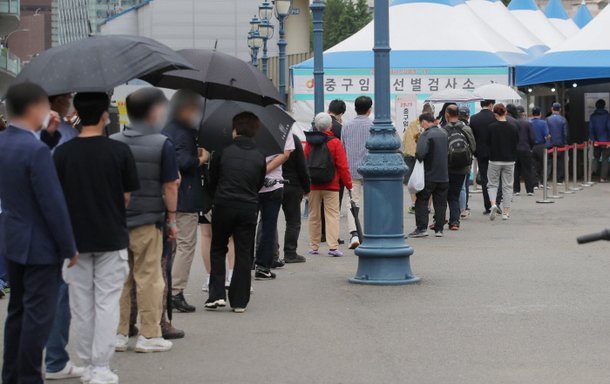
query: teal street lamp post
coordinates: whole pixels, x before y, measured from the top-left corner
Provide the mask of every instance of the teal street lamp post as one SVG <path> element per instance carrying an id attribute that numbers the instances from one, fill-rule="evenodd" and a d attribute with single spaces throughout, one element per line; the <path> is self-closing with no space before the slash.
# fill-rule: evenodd
<path id="1" fill-rule="evenodd" d="M 287 42 L 285 39 L 285 21 L 292 11 L 292 0 L 275 0 L 275 15 L 279 22 L 279 39 L 278 43 L 279 53 L 279 79 L 278 88 L 282 101 L 286 102 L 286 50 Z"/>
<path id="2" fill-rule="evenodd" d="M 313 18 L 314 72 L 313 70 L 314 79 L 314 110 L 316 114 L 324 111 L 324 75 L 323 52 L 323 17 L 325 5 L 323 0 L 314 0 L 310 7 Z"/>
<path id="3" fill-rule="evenodd" d="M 254 67 L 258 67 L 258 52 L 262 44 L 262 40 L 260 36 L 258 31 L 251 32 L 250 31 L 248 35 L 248 45 L 250 49 L 251 58 L 251 62 Z"/>
<path id="4" fill-rule="evenodd" d="M 391 120 L 389 21 L 389 0 L 375 0 L 374 14 L 375 100 L 375 117 L 370 137 L 366 145 L 369 152 L 358 170 L 364 179 L 364 237 L 362 245 L 354 251 L 359 258 L 356 276 L 349 281 L 357 284 L 398 285 L 417 282 L 419 278 L 413 275 L 410 265 L 410 257 L 413 253 L 412 249 L 404 240 L 404 211 L 403 176 L 407 169 L 402 156 L 399 152 L 400 142 Z"/>
<path id="5" fill-rule="evenodd" d="M 267 50 L 268 40 L 272 38 L 274 33 L 274 26 L 270 22 L 270 20 L 273 15 L 273 8 L 271 4 L 266 0 L 259 7 L 259 13 L 260 23 L 258 29 L 260 36 L 263 40 L 262 71 L 268 78 L 268 59 Z"/>

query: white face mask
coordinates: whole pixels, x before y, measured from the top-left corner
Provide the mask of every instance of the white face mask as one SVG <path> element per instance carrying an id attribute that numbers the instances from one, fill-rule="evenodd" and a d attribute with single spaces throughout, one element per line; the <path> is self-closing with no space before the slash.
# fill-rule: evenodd
<path id="1" fill-rule="evenodd" d="M 48 127 L 50 123 L 51 118 L 51 114 L 49 111 L 45 117 L 42 123 L 41 128 L 42 130 L 46 130 Z"/>

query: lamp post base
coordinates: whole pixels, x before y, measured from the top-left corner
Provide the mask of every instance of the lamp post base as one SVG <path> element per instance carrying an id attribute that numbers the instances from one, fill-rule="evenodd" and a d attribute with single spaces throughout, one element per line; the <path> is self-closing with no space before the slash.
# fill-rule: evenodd
<path id="1" fill-rule="evenodd" d="M 413 275 L 410 264 L 410 257 L 413 253 L 413 249 L 404 242 L 404 234 L 392 236 L 384 236 L 384 243 L 390 242 L 394 243 L 392 247 L 387 247 L 377 242 L 382 239 L 367 238 L 366 234 L 364 244 L 357 248 L 357 253 L 359 257 L 358 269 L 355 276 L 348 281 L 355 284 L 382 285 L 403 285 L 416 283 L 420 281 L 419 277 Z M 368 240 L 369 246 L 366 245 Z"/>

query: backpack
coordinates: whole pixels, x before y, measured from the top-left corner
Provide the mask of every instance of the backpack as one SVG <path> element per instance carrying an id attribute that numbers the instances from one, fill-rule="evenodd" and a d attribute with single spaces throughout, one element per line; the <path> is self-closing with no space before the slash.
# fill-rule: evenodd
<path id="1" fill-rule="evenodd" d="M 448 126 L 448 163 L 450 168 L 454 169 L 467 167 L 471 165 L 473 159 L 471 149 L 465 134 L 461 128 L 461 126 Z"/>
<path id="2" fill-rule="evenodd" d="M 311 183 L 318 185 L 324 185 L 330 183 L 334 179 L 335 173 L 335 167 L 333 159 L 327 144 L 330 140 L 337 139 L 335 138 L 327 137 L 322 143 L 311 146 L 307 160 L 307 164 L 310 175 Z"/>

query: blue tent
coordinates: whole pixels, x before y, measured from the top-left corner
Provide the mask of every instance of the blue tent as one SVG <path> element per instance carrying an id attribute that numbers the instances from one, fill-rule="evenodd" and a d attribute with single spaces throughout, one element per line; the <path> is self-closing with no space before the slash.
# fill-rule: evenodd
<path id="1" fill-rule="evenodd" d="M 590 11 L 586 5 L 584 1 L 583 1 L 579 7 L 574 17 L 573 18 L 574 23 L 580 28 L 584 28 L 593 18 L 593 17 Z"/>

